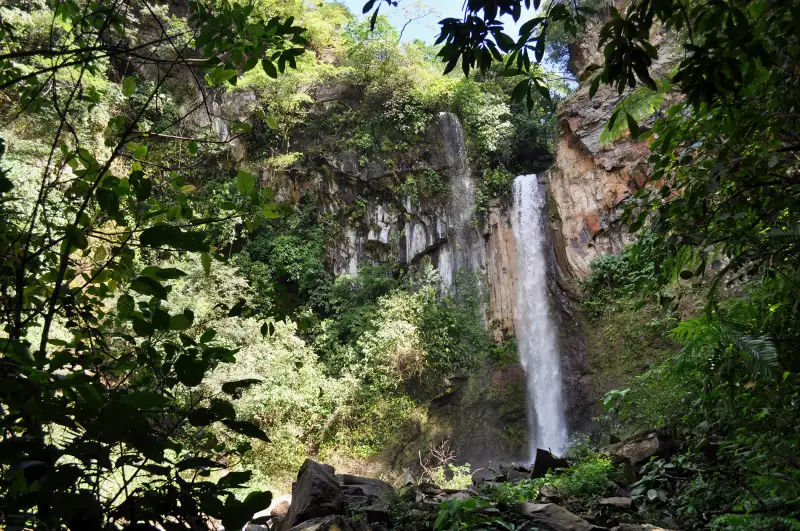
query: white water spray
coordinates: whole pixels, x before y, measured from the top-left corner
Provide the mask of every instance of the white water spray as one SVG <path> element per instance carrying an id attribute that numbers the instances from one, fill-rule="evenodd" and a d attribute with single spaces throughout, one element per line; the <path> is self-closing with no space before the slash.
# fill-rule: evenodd
<path id="1" fill-rule="evenodd" d="M 555 328 L 550 318 L 547 279 L 546 242 L 543 219 L 544 194 L 539 185 L 536 175 L 522 175 L 515 178 L 513 190 L 514 205 L 512 215 L 512 225 L 517 251 L 517 267 L 515 328 L 521 362 L 525 371 L 528 403 L 529 447 L 532 461 L 535 457 L 537 448 L 549 449 L 553 453 L 559 455 L 565 450 L 568 440 L 562 392 L 561 368 Z"/>

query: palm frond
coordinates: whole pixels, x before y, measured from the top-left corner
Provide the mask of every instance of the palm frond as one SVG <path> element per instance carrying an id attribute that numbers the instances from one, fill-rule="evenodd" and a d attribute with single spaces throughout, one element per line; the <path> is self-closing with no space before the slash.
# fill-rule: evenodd
<path id="1" fill-rule="evenodd" d="M 609 127 L 610 122 L 605 125 L 599 137 L 599 144 L 607 145 L 622 137 L 628 128 L 625 115 L 629 114 L 638 122 L 650 116 L 663 105 L 667 93 L 672 87 L 669 80 L 663 80 L 658 83 L 658 90 L 655 91 L 647 87 L 641 87 L 625 97 L 618 103 L 615 109 L 616 121 Z"/>

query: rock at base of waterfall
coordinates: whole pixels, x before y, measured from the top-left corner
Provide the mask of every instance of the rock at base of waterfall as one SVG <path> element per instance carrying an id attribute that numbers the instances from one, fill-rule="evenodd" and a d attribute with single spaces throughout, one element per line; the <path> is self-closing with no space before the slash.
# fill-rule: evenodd
<path id="1" fill-rule="evenodd" d="M 530 502 L 524 502 L 521 508 L 521 514 L 531 520 L 536 527 L 544 531 L 588 531 L 597 530 L 598 528 L 590 523 L 560 506 L 552 503 L 542 504 Z"/>
<path id="2" fill-rule="evenodd" d="M 361 487 L 365 485 L 374 487 L 380 490 L 389 492 L 393 490 L 393 487 L 388 483 L 379 479 L 362 477 L 346 474 L 336 474 L 336 478 L 341 485 L 350 486 L 356 486 Z"/>
<path id="3" fill-rule="evenodd" d="M 339 515 L 330 515 L 311 519 L 289 529 L 288 531 L 354 531 L 354 527 L 349 519 Z"/>
<path id="4" fill-rule="evenodd" d="M 299 470 L 297 481 L 292 488 L 292 501 L 287 515 L 281 525 L 280 529 L 286 530 L 312 519 L 334 515 L 341 515 L 345 513 L 346 507 L 346 500 L 334 475 L 335 469 L 329 465 L 320 464 L 308 458 Z M 308 529 L 329 529 L 324 527 Z"/>
<path id="5" fill-rule="evenodd" d="M 629 497 L 610 497 L 606 498 L 599 499 L 599 505 L 615 509 L 622 510 L 628 510 L 632 508 L 632 499 Z"/>
<path id="6" fill-rule="evenodd" d="M 611 445 L 607 448 L 608 453 L 619 460 L 627 462 L 633 465 L 639 465 L 649 461 L 651 457 L 669 458 L 676 449 L 677 445 L 675 441 L 662 431 L 656 430 L 644 434 L 631 440 Z"/>
<path id="7" fill-rule="evenodd" d="M 506 467 L 502 465 L 499 467 L 501 472 L 508 482 L 515 483 L 519 481 L 531 479 L 531 470 L 519 467 L 515 467 L 513 463 L 510 467 Z"/>
<path id="8" fill-rule="evenodd" d="M 569 463 L 565 459 L 556 457 L 553 454 L 546 450 L 539 448 L 536 452 L 536 456 L 530 477 L 533 479 L 544 477 L 548 472 L 550 470 L 569 467 Z"/>
<path id="9" fill-rule="evenodd" d="M 559 493 L 556 488 L 551 485 L 544 485 L 539 489 L 539 493 L 537 497 L 537 500 L 543 503 L 552 503 L 559 504 L 563 501 Z"/>
<path id="10" fill-rule="evenodd" d="M 290 505 L 288 501 L 284 500 L 275 505 L 270 512 L 270 516 L 284 518 L 288 513 Z"/>

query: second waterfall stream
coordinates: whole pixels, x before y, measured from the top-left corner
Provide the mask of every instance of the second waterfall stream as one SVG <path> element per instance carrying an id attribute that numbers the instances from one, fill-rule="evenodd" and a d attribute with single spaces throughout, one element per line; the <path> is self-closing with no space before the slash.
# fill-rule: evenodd
<path id="1" fill-rule="evenodd" d="M 526 374 L 528 409 L 529 447 L 531 460 L 535 458 L 537 448 L 547 449 L 558 455 L 562 454 L 568 442 L 564 403 L 562 397 L 562 375 L 556 330 L 551 317 L 547 283 L 548 279 L 545 226 L 543 216 L 545 203 L 544 192 L 540 186 L 536 175 L 523 175 L 516 177 L 513 187 L 513 198 L 512 225 L 517 251 L 517 270 L 515 327 L 520 359 Z"/>

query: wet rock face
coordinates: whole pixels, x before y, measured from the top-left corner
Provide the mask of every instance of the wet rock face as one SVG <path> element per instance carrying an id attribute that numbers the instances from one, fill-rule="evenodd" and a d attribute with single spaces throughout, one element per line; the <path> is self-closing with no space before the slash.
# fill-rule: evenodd
<path id="1" fill-rule="evenodd" d="M 487 318 L 488 327 L 496 340 L 513 335 L 517 271 L 516 248 L 513 231 L 510 224 L 508 207 L 500 202 L 491 204 L 489 209 L 485 234 L 486 244 L 486 263 L 487 287 L 490 303 Z"/>

